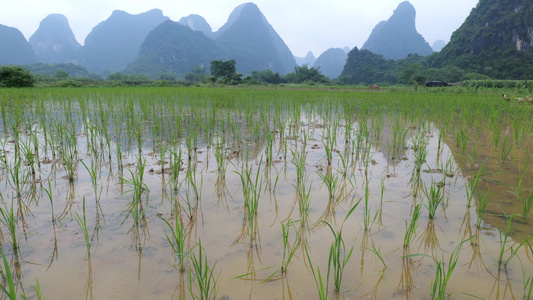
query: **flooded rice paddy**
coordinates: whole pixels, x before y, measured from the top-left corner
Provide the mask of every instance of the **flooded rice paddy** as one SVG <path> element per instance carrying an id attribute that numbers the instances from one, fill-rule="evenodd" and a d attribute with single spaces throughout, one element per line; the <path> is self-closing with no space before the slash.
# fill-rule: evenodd
<path id="1" fill-rule="evenodd" d="M 503 102 L 498 92 L 477 94 L 434 92 L 367 92 L 311 90 L 168 88 L 58 89 L 0 91 L 2 125 L 0 195 L 1 246 L 8 268 L 2 263 L 3 284 L 9 294 L 10 280 L 15 293 L 36 300 L 40 294 L 48 299 L 423 299 L 529 299 L 533 283 L 532 212 L 533 194 L 533 170 L 529 170 L 533 137 L 532 106 Z"/>

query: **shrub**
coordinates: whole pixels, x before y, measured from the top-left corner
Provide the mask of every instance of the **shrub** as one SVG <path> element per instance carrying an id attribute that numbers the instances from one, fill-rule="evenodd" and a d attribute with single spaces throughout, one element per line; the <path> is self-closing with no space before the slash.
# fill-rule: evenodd
<path id="1" fill-rule="evenodd" d="M 0 87 L 30 87 L 34 85 L 35 81 L 34 77 L 32 76 L 30 72 L 25 70 L 19 66 L 2 66 L 0 69 Z"/>

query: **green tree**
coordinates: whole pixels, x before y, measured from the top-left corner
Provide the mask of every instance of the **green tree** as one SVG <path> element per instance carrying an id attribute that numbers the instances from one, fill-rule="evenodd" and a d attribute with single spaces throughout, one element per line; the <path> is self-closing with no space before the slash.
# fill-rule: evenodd
<path id="1" fill-rule="evenodd" d="M 232 59 L 227 61 L 218 60 L 214 60 L 210 62 L 210 74 L 216 78 L 221 78 L 226 77 L 230 79 L 236 74 L 236 60 Z"/>
<path id="2" fill-rule="evenodd" d="M 267 70 L 259 71 L 252 71 L 250 75 L 252 78 L 259 82 L 262 82 L 272 84 L 278 84 L 282 82 L 282 78 L 278 72 L 273 72 L 272 70 L 268 69 Z"/>
<path id="3" fill-rule="evenodd" d="M 176 81 L 177 78 L 176 77 L 173 73 L 163 73 L 159 75 L 157 79 L 159 80 L 166 81 Z"/>
<path id="4" fill-rule="evenodd" d="M 191 71 L 185 74 L 185 80 L 193 82 L 200 82 L 205 81 L 208 75 L 206 68 L 203 66 L 195 66 Z"/>
<path id="5" fill-rule="evenodd" d="M 69 78 L 69 74 L 63 70 L 57 70 L 54 76 L 56 79 L 60 80 L 64 80 Z"/>
<path id="6" fill-rule="evenodd" d="M 30 72 L 25 70 L 19 66 L 2 66 L 0 69 L 0 87 L 30 87 L 34 85 L 35 81 L 34 77 L 32 76 Z"/>
<path id="7" fill-rule="evenodd" d="M 394 84 L 397 80 L 397 74 L 394 69 L 394 60 L 386 60 L 382 55 L 373 53 L 367 50 L 360 50 L 355 46 L 348 54 L 348 58 L 343 70 L 338 79 L 345 84 L 361 84 L 384 83 Z"/>
<path id="8" fill-rule="evenodd" d="M 408 84 L 414 84 L 412 83 L 423 84 L 426 80 L 426 76 L 424 75 L 424 71 L 423 66 L 419 63 L 414 63 L 412 64 L 408 64 L 404 65 L 402 70 L 398 78 L 399 83 Z"/>
<path id="9" fill-rule="evenodd" d="M 210 71 L 212 76 L 218 80 L 225 84 L 238 84 L 243 82 L 242 74 L 236 72 L 236 61 L 233 59 L 226 61 L 216 60 L 210 61 Z"/>
<path id="10" fill-rule="evenodd" d="M 294 83 L 298 84 L 305 83 L 309 84 L 322 83 L 328 83 L 329 79 L 324 75 L 320 72 L 319 68 L 313 68 L 315 67 L 310 68 L 306 65 L 301 66 L 296 66 L 294 72 L 290 73 L 285 76 L 285 80 L 290 83 Z"/>
<path id="11" fill-rule="evenodd" d="M 108 76 L 107 79 L 110 80 L 116 81 L 125 80 L 127 79 L 127 76 L 119 72 L 115 72 L 117 73 L 113 73 Z"/>

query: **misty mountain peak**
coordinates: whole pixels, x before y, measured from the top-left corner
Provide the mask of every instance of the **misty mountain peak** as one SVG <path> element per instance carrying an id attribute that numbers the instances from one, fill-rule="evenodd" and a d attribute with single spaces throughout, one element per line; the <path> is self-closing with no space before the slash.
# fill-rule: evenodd
<path id="1" fill-rule="evenodd" d="M 236 22 L 240 20 L 245 21 L 252 22 L 257 20 L 261 20 L 266 21 L 266 19 L 261 12 L 259 8 L 256 4 L 249 2 L 250 3 L 245 3 L 238 6 L 234 9 L 228 18 L 228 20 L 216 33 L 217 36 L 223 33 Z"/>
<path id="2" fill-rule="evenodd" d="M 263 70 L 267 69 L 284 74 L 291 72 L 296 64 L 295 60 L 290 50 L 275 30 L 269 23 L 256 4 L 252 3 L 245 3 L 236 7 L 230 15 L 227 22 L 219 29 L 215 35 L 216 40 L 222 48 L 229 54 L 230 58 L 236 59 L 237 63 L 237 70 L 245 75 L 255 70 Z"/>
<path id="3" fill-rule="evenodd" d="M 64 15 L 58 14 L 50 14 L 42 20 L 39 27 L 34 34 L 30 37 L 29 42 L 34 51 L 39 61 L 45 63 L 59 63 L 72 62 L 74 61 L 75 53 L 81 46 L 76 39 L 70 27 L 68 20 Z"/>
<path id="4" fill-rule="evenodd" d="M 305 57 L 296 57 L 295 55 L 295 59 L 298 66 L 308 65 L 310 67 L 314 65 L 316 61 L 316 57 L 314 55 L 312 51 L 308 51 L 308 52 Z"/>
<path id="5" fill-rule="evenodd" d="M 163 15 L 162 11 L 158 9 L 153 9 L 146 12 L 134 15 L 119 10 L 115 10 L 108 19 L 96 25 L 86 38 L 84 45 L 80 50 L 79 55 L 79 63 L 85 67 L 91 72 L 97 73 L 101 73 L 105 71 L 112 72 L 120 71 L 126 67 L 128 63 L 132 61 L 137 57 L 142 43 L 150 31 L 169 18 Z"/>
<path id="6" fill-rule="evenodd" d="M 408 1 L 404 1 L 398 5 L 398 7 L 394 10 L 393 15 L 389 18 L 388 23 L 400 23 L 396 25 L 402 25 L 402 26 L 415 28 L 416 11 L 413 5 Z"/>
<path id="7" fill-rule="evenodd" d="M 330 48 L 320 55 L 316 60 L 314 64 L 314 68 L 320 68 L 320 71 L 326 76 L 330 78 L 337 78 L 342 72 L 347 59 L 347 54 L 343 49 L 339 48 Z"/>
<path id="8" fill-rule="evenodd" d="M 408 54 L 415 53 L 423 56 L 431 54 L 434 51 L 421 35 L 417 32 L 415 24 L 416 18 L 416 9 L 407 1 L 399 4 L 390 18 L 386 21 L 382 21 L 376 25 L 368 39 L 363 46 L 362 49 L 368 50 L 374 53 L 383 55 L 387 59 L 401 59 L 407 57 Z"/>
<path id="9" fill-rule="evenodd" d="M 10 27 L 0 24 L 0 65 L 11 64 L 23 64 L 21 65 L 30 64 L 36 62 L 35 54 L 27 41 L 19 30 L 13 27 Z"/>
<path id="10" fill-rule="evenodd" d="M 194 14 L 189 15 L 189 16 L 181 18 L 178 23 L 182 25 L 184 25 L 190 28 L 195 31 L 200 31 L 202 32 L 209 37 L 212 37 L 213 34 L 211 26 L 209 24 L 202 16 Z"/>

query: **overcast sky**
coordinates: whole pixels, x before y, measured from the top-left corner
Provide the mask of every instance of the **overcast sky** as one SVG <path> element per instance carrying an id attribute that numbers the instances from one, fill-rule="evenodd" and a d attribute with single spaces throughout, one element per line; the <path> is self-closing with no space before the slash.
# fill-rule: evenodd
<path id="1" fill-rule="evenodd" d="M 267 19 L 296 56 L 304 56 L 310 49 L 317 58 L 322 52 L 332 47 L 361 47 L 368 37 L 376 24 L 383 20 L 387 20 L 402 0 L 256 0 L 255 2 Z M 110 16 L 113 10 L 120 9 L 132 14 L 138 14 L 154 8 L 160 8 L 165 15 L 176 21 L 190 14 L 198 14 L 204 17 L 215 31 L 223 25 L 234 8 L 245 1 L 238 0 L 92 0 L 0 0 L 0 24 L 18 28 L 27 39 L 36 31 L 41 20 L 49 14 L 57 12 L 66 16 L 78 41 L 83 44 L 86 37 L 93 27 Z M 410 0 L 417 12 L 417 31 L 432 45 L 434 41 L 440 39 L 448 42 L 452 33 L 462 24 L 479 0 Z"/>

